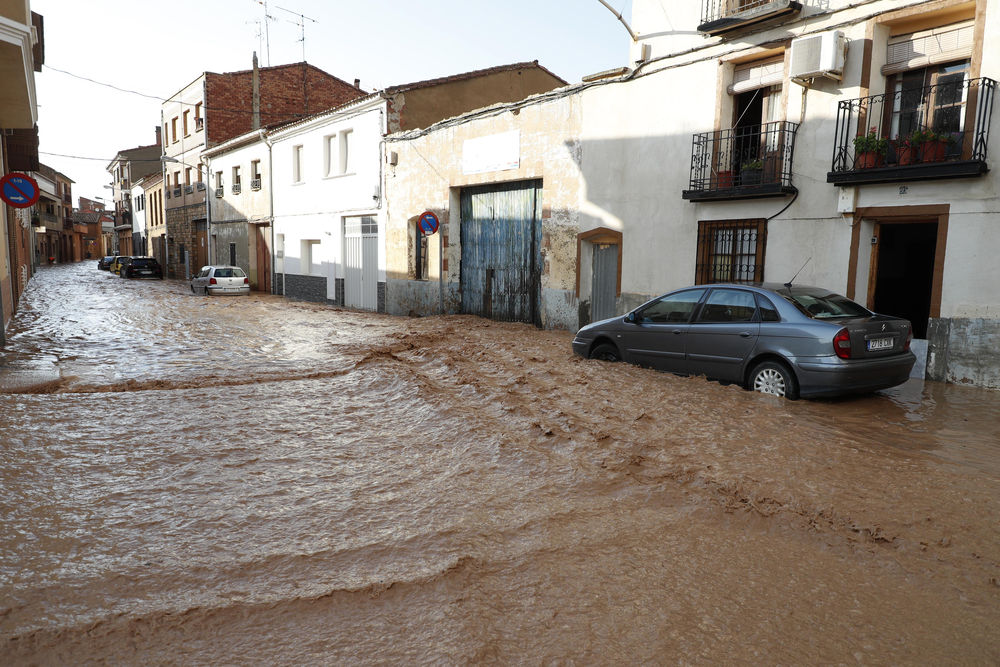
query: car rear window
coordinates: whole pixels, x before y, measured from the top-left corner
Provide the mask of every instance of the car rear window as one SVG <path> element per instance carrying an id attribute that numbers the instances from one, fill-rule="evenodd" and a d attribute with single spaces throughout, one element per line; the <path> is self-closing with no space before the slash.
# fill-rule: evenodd
<path id="1" fill-rule="evenodd" d="M 245 277 L 245 273 L 241 269 L 237 268 L 235 268 L 231 271 L 233 271 L 233 277 Z"/>
<path id="2" fill-rule="evenodd" d="M 225 268 L 215 269 L 214 277 L 219 278 L 229 278 L 234 276 L 233 269 Z"/>
<path id="3" fill-rule="evenodd" d="M 827 319 L 849 317 L 867 317 L 872 313 L 858 304 L 840 295 L 826 292 L 821 293 L 815 292 L 796 291 L 781 295 L 809 316 L 816 319 Z"/>
<path id="4" fill-rule="evenodd" d="M 141 258 L 137 259 L 133 259 L 130 263 L 135 266 L 153 266 L 157 263 L 155 259 L 145 258 Z"/>

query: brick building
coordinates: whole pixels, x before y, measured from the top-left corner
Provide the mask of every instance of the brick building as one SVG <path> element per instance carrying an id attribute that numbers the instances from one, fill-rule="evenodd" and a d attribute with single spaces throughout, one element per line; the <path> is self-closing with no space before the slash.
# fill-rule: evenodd
<path id="1" fill-rule="evenodd" d="M 166 220 L 167 256 L 166 266 L 169 277 L 189 278 L 193 270 L 208 263 L 211 256 L 208 212 L 205 193 L 224 184 L 216 182 L 209 187 L 210 175 L 206 174 L 200 156 L 203 151 L 254 129 L 275 123 L 298 119 L 342 104 L 365 95 L 359 88 L 304 62 L 258 69 L 255 56 L 253 69 L 221 74 L 206 71 L 161 106 L 164 172 L 163 188 Z"/>

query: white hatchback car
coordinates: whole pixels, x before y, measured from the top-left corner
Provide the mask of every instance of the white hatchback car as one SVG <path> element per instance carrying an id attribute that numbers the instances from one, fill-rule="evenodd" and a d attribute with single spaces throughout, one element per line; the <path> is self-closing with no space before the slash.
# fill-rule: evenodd
<path id="1" fill-rule="evenodd" d="M 241 268 L 233 266 L 213 266 L 202 267 L 201 271 L 192 279 L 190 286 L 193 293 L 201 293 L 207 295 L 245 295 L 250 293 L 250 288 L 248 276 Z"/>

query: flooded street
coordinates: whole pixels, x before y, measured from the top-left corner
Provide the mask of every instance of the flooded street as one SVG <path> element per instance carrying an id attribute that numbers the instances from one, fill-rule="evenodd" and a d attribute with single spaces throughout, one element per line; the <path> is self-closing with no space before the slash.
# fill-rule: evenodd
<path id="1" fill-rule="evenodd" d="M 837 400 L 788 402 L 705 381 L 572 357 L 569 334 L 460 316 L 415 319 L 346 311 L 264 295 L 229 298 L 194 296 L 183 281 L 127 282 L 85 263 L 42 268 L 26 292 L 0 362 L 0 665 L 865 665 L 1000 665 L 1000 393 L 917 381 L 874 395 Z"/>

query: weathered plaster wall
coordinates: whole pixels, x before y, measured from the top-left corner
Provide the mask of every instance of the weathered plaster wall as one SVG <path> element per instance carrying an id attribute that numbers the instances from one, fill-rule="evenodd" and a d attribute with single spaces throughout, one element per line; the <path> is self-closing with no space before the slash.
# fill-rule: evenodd
<path id="1" fill-rule="evenodd" d="M 445 243 L 446 311 L 457 312 L 460 307 L 460 188 L 474 185 L 542 179 L 542 236 L 542 323 L 545 328 L 575 329 L 578 322 L 575 291 L 576 279 L 576 237 L 579 230 L 580 149 L 579 138 L 582 116 L 579 96 L 567 96 L 514 109 L 508 108 L 439 125 L 426 134 L 394 136 L 387 144 L 387 150 L 398 153 L 398 164 L 386 172 L 387 214 L 386 230 L 387 312 L 398 314 L 433 314 L 438 312 L 438 241 L 434 237 L 429 245 L 429 283 L 414 282 L 414 232 L 416 219 L 427 209 L 438 214 Z M 463 174 L 462 159 L 464 141 L 514 130 L 520 131 L 520 166 L 516 169 L 479 174 Z"/>

